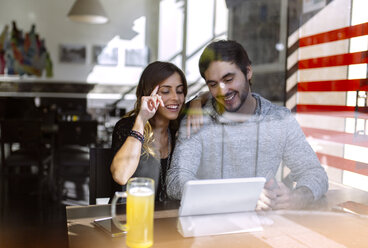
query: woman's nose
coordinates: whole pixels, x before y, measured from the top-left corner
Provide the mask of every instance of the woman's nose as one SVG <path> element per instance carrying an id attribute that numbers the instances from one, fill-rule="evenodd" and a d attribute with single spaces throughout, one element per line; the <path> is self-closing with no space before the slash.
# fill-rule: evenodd
<path id="1" fill-rule="evenodd" d="M 175 92 L 174 91 L 171 95 L 171 98 L 175 100 L 178 100 L 178 94 Z"/>

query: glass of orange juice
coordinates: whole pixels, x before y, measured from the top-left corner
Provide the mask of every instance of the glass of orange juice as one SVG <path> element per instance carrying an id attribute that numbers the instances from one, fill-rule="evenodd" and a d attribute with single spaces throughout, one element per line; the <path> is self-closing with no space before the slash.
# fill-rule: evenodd
<path id="1" fill-rule="evenodd" d="M 112 201 L 111 213 L 114 224 L 120 229 L 127 232 L 126 241 L 127 246 L 133 248 L 142 248 L 151 247 L 153 244 L 153 224 L 154 202 L 154 180 L 149 178 L 136 177 L 129 180 L 127 184 L 126 192 L 116 192 Z M 126 211 L 126 224 L 121 223 L 116 216 L 116 204 L 119 198 L 127 198 Z"/>

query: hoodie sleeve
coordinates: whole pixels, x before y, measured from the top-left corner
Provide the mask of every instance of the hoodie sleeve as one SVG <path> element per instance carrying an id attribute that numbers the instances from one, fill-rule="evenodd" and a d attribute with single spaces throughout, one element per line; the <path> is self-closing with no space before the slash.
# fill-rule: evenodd
<path id="1" fill-rule="evenodd" d="M 324 169 L 321 165 L 315 153 L 307 141 L 301 128 L 295 118 L 290 113 L 286 118 L 286 142 L 283 157 L 283 162 L 290 170 L 290 177 L 296 184 L 296 188 L 304 186 L 310 189 L 313 194 L 315 200 L 316 200 L 323 196 L 328 191 L 328 178 Z"/>
<path id="2" fill-rule="evenodd" d="M 172 156 L 170 168 L 168 172 L 166 180 L 167 184 L 167 192 L 169 197 L 173 199 L 181 199 L 182 194 L 185 183 L 190 180 L 197 180 L 196 175 L 201 159 L 202 148 L 201 143 L 198 139 L 198 133 L 187 138 L 186 133 L 186 116 L 182 121 L 180 126 L 178 139 L 177 139 L 173 154 Z"/>

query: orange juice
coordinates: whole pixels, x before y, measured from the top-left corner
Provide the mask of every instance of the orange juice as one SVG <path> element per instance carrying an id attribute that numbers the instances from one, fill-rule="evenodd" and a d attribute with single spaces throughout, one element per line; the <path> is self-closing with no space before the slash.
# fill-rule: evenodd
<path id="1" fill-rule="evenodd" d="M 154 202 L 154 192 L 152 189 L 145 187 L 133 187 L 128 190 L 127 195 L 127 234 L 126 243 L 129 247 L 134 248 L 144 248 L 149 247 L 153 245 L 153 224 Z"/>

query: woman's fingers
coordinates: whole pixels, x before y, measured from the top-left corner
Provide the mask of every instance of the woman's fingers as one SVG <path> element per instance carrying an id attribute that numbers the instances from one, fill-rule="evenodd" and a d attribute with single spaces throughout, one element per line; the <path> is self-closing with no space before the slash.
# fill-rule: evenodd
<path id="1" fill-rule="evenodd" d="M 151 96 L 153 96 L 157 94 L 159 87 L 159 85 L 157 85 L 151 93 L 150 97 Z"/>
<path id="2" fill-rule="evenodd" d="M 187 136 L 189 139 L 191 132 L 194 133 L 195 133 L 199 131 L 203 125 L 203 112 L 202 108 L 190 108 L 187 115 Z"/>
<path id="3" fill-rule="evenodd" d="M 191 116 L 193 117 L 192 120 L 193 124 L 192 124 L 194 131 L 195 132 L 200 131 L 198 130 L 202 127 L 203 123 L 203 111 L 200 109 L 198 112 L 198 114 Z"/>
<path id="4" fill-rule="evenodd" d="M 160 104 L 163 106 L 164 106 L 164 104 L 161 98 L 161 96 L 157 95 L 153 96 L 150 96 L 150 101 L 153 103 L 154 109 L 155 112 L 158 108 Z"/>
<path id="5" fill-rule="evenodd" d="M 197 115 L 191 114 L 188 114 L 187 117 L 186 130 L 187 128 L 187 138 L 190 138 L 191 131 L 193 131 L 193 133 L 195 133 L 199 131 L 203 123 L 203 118 L 202 114 L 200 117 Z"/>
<path id="6" fill-rule="evenodd" d="M 187 138 L 190 138 L 191 126 L 191 115 L 187 115 L 186 130 L 187 128 Z"/>
<path id="7" fill-rule="evenodd" d="M 198 116 L 192 116 L 191 120 L 191 124 L 193 131 L 193 133 L 195 133 L 200 129 L 200 125 L 198 120 Z"/>
<path id="8" fill-rule="evenodd" d="M 155 99 L 151 97 L 142 97 L 141 104 L 141 108 L 140 106 L 141 111 L 146 112 L 146 115 L 150 115 L 149 116 L 150 119 L 156 111 L 157 110 L 157 106 L 156 99 Z"/>
<path id="9" fill-rule="evenodd" d="M 203 124 L 203 115 L 202 104 L 200 99 L 193 99 L 190 103 L 188 114 L 188 118 L 190 115 L 190 123 L 189 123 L 192 128 L 194 133 L 195 133 L 200 129 Z"/>
<path id="10" fill-rule="evenodd" d="M 150 96 L 155 102 L 156 104 L 156 109 L 160 103 L 164 108 L 164 102 L 162 100 L 161 96 L 157 94 L 159 87 L 159 85 L 157 85 L 151 93 Z"/>
<path id="11" fill-rule="evenodd" d="M 156 107 L 156 105 L 155 101 L 151 98 L 150 97 L 147 101 L 149 110 L 151 111 L 155 111 Z"/>
<path id="12" fill-rule="evenodd" d="M 164 107 L 165 106 L 163 101 L 160 95 L 157 94 L 159 87 L 160 86 L 156 86 L 152 92 L 150 96 L 144 96 L 141 98 L 141 102 L 140 113 L 144 118 L 148 120 L 149 119 L 153 117 L 157 111 L 157 110 L 159 106 L 160 105 Z"/>
<path id="13" fill-rule="evenodd" d="M 165 106 L 161 96 L 159 95 L 157 95 L 158 102 L 160 103 L 163 108 Z M 158 106 L 157 105 L 157 107 L 158 107 Z"/>
<path id="14" fill-rule="evenodd" d="M 144 106 L 144 103 L 147 103 L 147 107 L 148 106 L 150 111 L 155 111 L 157 110 L 159 105 L 162 104 L 160 105 L 164 106 L 164 103 L 161 97 L 162 96 L 156 95 L 152 96 L 148 96 L 142 97 L 142 106 Z"/>

